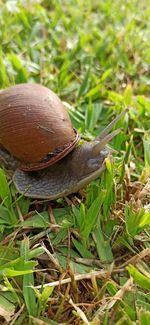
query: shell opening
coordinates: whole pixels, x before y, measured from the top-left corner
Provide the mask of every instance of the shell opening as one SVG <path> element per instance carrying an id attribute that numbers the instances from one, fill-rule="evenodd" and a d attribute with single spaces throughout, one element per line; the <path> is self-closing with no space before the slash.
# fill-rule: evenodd
<path id="1" fill-rule="evenodd" d="M 67 144 L 60 148 L 58 148 L 54 151 L 52 153 L 48 153 L 40 162 L 27 164 L 22 165 L 21 168 L 24 171 L 35 171 L 40 170 L 52 165 L 64 157 L 70 152 L 71 152 L 78 142 L 80 138 L 78 133 L 75 128 L 74 130 L 75 136 L 73 141 L 68 144 Z"/>

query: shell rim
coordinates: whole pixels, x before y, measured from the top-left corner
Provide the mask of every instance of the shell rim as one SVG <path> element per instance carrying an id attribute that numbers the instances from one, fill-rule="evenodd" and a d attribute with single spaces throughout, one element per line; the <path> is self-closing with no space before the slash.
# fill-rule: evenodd
<path id="1" fill-rule="evenodd" d="M 73 140 L 67 146 L 66 144 L 64 149 L 63 149 L 58 153 L 54 154 L 54 156 L 50 158 L 49 157 L 47 153 L 47 157 L 44 157 L 44 159 L 42 161 L 34 163 L 30 163 L 21 165 L 20 169 L 24 171 L 36 171 L 44 169 L 52 165 L 57 162 L 63 158 L 70 152 L 71 152 L 79 141 L 80 138 L 78 133 L 76 129 L 74 128 L 73 128 L 75 136 Z M 53 153 L 54 152 L 50 153 L 53 154 Z M 59 149 L 61 149 L 60 147 Z M 46 158 L 46 162 L 45 160 Z"/>

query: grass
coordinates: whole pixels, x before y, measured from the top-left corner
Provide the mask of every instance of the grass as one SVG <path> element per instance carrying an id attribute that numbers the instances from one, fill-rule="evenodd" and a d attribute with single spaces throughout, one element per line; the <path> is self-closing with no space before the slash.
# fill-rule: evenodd
<path id="1" fill-rule="evenodd" d="M 91 140 L 109 123 L 112 118 L 128 106 L 129 114 L 116 125 L 124 129 L 111 143 L 111 147 L 115 149 L 114 162 L 106 161 L 106 170 L 101 177 L 79 192 L 66 198 L 50 202 L 28 199 L 18 194 L 6 171 L 0 170 L 0 195 L 1 199 L 0 210 L 0 320 L 1 324 L 31 325 L 84 324 L 124 325 L 137 324 L 145 325 L 150 323 L 150 226 L 150 140 L 149 133 L 150 113 L 149 84 L 150 44 L 149 40 L 150 32 L 149 22 L 150 10 L 148 0 L 116 1 L 81 0 L 75 1 L 10 1 L 0 2 L 0 89 L 22 82 L 38 82 L 50 88 L 60 96 L 68 110 L 73 124 L 79 131 L 83 140 Z"/>

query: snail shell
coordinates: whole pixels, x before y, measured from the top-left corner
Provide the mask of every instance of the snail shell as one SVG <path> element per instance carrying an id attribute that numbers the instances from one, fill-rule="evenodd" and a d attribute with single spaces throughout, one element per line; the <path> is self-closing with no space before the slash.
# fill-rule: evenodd
<path id="1" fill-rule="evenodd" d="M 69 116 L 58 96 L 47 88 L 38 84 L 21 84 L 0 92 L 0 147 L 3 147 L 22 163 L 22 169 L 27 170 L 36 170 L 44 168 L 56 162 L 66 155 L 74 148 L 78 140 L 77 132 L 73 128 Z"/>

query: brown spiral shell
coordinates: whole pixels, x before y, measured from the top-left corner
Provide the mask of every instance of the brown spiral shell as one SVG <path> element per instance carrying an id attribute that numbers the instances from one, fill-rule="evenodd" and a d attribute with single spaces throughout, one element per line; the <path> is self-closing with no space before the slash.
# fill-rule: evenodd
<path id="1" fill-rule="evenodd" d="M 22 169 L 27 170 L 36 170 L 44 168 L 56 162 L 66 155 L 74 148 L 78 140 L 78 134 L 73 128 L 68 114 L 63 105 L 63 104 L 56 94 L 47 88 L 38 84 L 21 84 L 8 88 L 0 93 L 0 146 L 3 147 L 22 163 Z"/>

